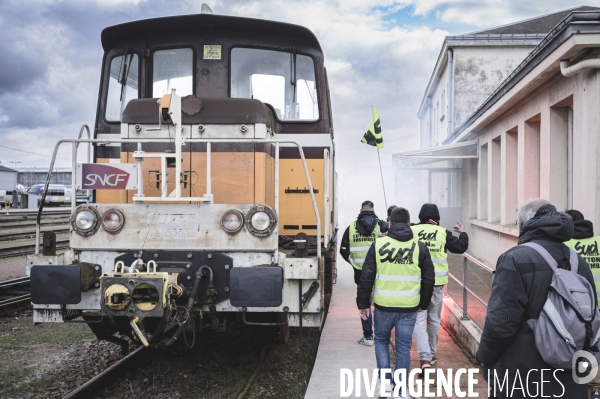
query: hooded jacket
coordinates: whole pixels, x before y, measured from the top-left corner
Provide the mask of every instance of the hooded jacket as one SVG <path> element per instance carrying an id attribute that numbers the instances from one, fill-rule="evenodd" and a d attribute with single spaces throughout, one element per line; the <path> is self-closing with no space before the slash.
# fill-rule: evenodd
<path id="1" fill-rule="evenodd" d="M 452 232 L 446 229 L 446 241 L 445 250 L 457 254 L 463 254 L 468 248 L 469 242 L 469 238 L 466 232 L 460 233 L 459 237 L 455 237 Z M 435 204 L 427 203 L 422 206 L 422 207 L 418 216 L 419 218 L 420 224 L 432 224 L 439 225 L 440 216 L 438 208 Z"/>
<path id="2" fill-rule="evenodd" d="M 553 275 L 552 269 L 534 249 L 519 245 L 510 249 L 498 258 L 485 324 L 476 358 L 484 367 L 484 378 L 489 381 L 493 398 L 529 398 L 541 389 L 539 385 L 544 381 L 543 392 L 546 397 L 557 397 L 578 399 L 588 398 L 588 389 L 586 384 L 581 385 L 574 382 L 570 370 L 556 370 L 544 362 L 536 348 L 534 335 L 526 321 L 530 319 L 538 319 L 547 298 Z M 564 213 L 558 212 L 553 205 L 548 204 L 541 207 L 533 218 L 526 222 L 522 229 L 518 243 L 534 242 L 544 247 L 558 263 L 558 267 L 570 270 L 569 257 L 569 248 L 562 243 L 572 238 L 574 229 L 571 217 Z M 593 287 L 594 282 L 592 274 L 585 260 L 579 256 L 578 274 L 586 278 Z M 501 390 L 494 382 L 494 373 L 498 376 L 497 381 L 501 383 L 504 377 L 508 375 L 508 384 Z M 496 392 L 494 396 L 494 385 L 496 385 Z"/>
<path id="3" fill-rule="evenodd" d="M 362 211 L 358 216 L 356 226 L 358 232 L 362 235 L 369 236 L 377 224 L 379 224 L 381 233 L 387 232 L 389 227 L 388 223 L 379 219 L 373 211 Z M 340 253 L 345 260 L 348 261 L 350 252 L 349 233 L 349 227 L 345 230 L 340 247 Z"/>
<path id="4" fill-rule="evenodd" d="M 418 242 L 419 248 L 419 261 L 418 265 L 421 270 L 421 279 L 420 302 L 418 307 L 410 308 L 398 308 L 375 305 L 378 309 L 390 311 L 396 311 L 406 313 L 418 311 L 418 308 L 427 309 L 431 300 L 435 278 L 434 267 L 427 246 L 422 242 Z M 370 307 L 371 301 L 371 296 L 377 272 L 377 266 L 375 250 L 375 243 L 373 243 L 370 248 L 366 256 L 357 290 L 357 297 L 356 301 L 359 309 L 366 309 Z M 404 242 L 413 239 L 413 233 L 411 229 L 408 225 L 401 223 L 396 223 L 391 226 L 388 231 L 388 237 Z"/>

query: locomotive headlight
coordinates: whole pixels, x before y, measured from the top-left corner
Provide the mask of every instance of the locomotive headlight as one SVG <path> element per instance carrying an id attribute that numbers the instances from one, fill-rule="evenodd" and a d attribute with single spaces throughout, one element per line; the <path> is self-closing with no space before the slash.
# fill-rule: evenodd
<path id="1" fill-rule="evenodd" d="M 267 237 L 273 232 L 277 223 L 277 216 L 274 210 L 267 205 L 255 205 L 251 207 L 246 216 L 246 227 L 249 232 L 256 237 Z"/>
<path id="2" fill-rule="evenodd" d="M 78 228 L 83 231 L 91 229 L 96 221 L 95 219 L 95 215 L 91 212 L 87 210 L 78 213 L 75 219 L 75 222 Z"/>
<path id="3" fill-rule="evenodd" d="M 268 214 L 264 212 L 257 212 L 252 216 L 251 221 L 252 226 L 255 230 L 259 231 L 263 231 L 267 229 L 269 227 L 270 223 L 270 218 Z"/>
<path id="4" fill-rule="evenodd" d="M 103 218 L 103 227 L 107 232 L 112 233 L 117 233 L 123 228 L 125 220 L 124 216 L 122 212 L 116 209 L 109 209 L 104 213 Z"/>
<path id="5" fill-rule="evenodd" d="M 223 215 L 221 219 L 221 225 L 224 230 L 229 233 L 235 233 L 239 231 L 243 227 L 244 219 L 242 213 L 234 209 L 226 211 Z"/>
<path id="6" fill-rule="evenodd" d="M 94 234 L 98 229 L 100 224 L 99 222 L 100 216 L 97 210 L 92 206 L 86 205 L 82 205 L 77 207 L 75 211 L 71 217 L 71 225 L 74 231 L 78 234 L 84 236 L 88 236 Z"/>

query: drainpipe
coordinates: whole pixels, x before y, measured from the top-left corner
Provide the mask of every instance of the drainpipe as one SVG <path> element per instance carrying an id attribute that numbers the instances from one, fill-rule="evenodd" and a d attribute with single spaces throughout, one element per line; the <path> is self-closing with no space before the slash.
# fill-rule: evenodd
<path id="1" fill-rule="evenodd" d="M 447 53 L 447 60 L 448 58 L 447 67 L 448 84 L 447 87 L 447 121 L 448 133 L 447 135 L 449 138 L 453 131 L 453 50 L 448 48 Z"/>
<path id="2" fill-rule="evenodd" d="M 561 60 L 560 64 L 561 72 L 565 77 L 571 77 L 582 71 L 586 69 L 595 68 L 597 69 L 600 68 L 600 58 L 595 58 L 593 59 L 587 59 L 580 62 L 574 65 L 571 65 L 569 60 Z"/>

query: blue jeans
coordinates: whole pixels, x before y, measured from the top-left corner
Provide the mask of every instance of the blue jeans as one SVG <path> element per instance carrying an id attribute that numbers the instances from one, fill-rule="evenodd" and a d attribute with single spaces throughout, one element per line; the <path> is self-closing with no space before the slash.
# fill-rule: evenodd
<path id="1" fill-rule="evenodd" d="M 405 375 L 408 376 L 411 360 L 410 355 L 410 351 L 412 343 L 412 336 L 418 312 L 406 313 L 376 309 L 374 318 L 375 332 L 374 340 L 376 359 L 378 369 L 390 369 L 390 355 L 388 345 L 390 339 L 392 327 L 395 327 L 396 357 L 395 366 L 395 370 L 404 369 L 406 373 Z M 393 383 L 392 375 L 386 373 L 389 379 Z"/>
<path id="2" fill-rule="evenodd" d="M 369 313 L 369 315 L 366 320 L 361 319 L 362 326 L 363 330 L 363 336 L 368 339 L 372 339 L 373 337 L 373 317 L 372 313 Z"/>
<path id="3" fill-rule="evenodd" d="M 363 334 L 364 338 L 368 338 L 369 339 L 373 338 L 373 319 L 372 314 L 371 312 L 366 320 L 361 319 Z M 356 284 L 358 285 L 360 281 L 362 271 L 357 269 L 353 269 L 354 271 L 354 279 Z"/>

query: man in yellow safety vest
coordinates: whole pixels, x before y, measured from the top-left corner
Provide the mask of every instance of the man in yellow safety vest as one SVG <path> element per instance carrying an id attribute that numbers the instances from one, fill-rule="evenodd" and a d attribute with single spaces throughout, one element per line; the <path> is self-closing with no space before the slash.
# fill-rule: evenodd
<path id="1" fill-rule="evenodd" d="M 582 213 L 576 210 L 569 210 L 565 212 L 573 219 L 574 229 L 574 233 L 571 240 L 564 242 L 564 244 L 576 251 L 579 255 L 585 259 L 589 266 L 594 278 L 598 306 L 600 309 L 600 254 L 599 250 L 600 242 L 600 236 L 594 236 L 593 223 L 585 219 Z M 592 398 L 600 398 L 600 373 L 597 373 L 596 377 L 588 383 Z"/>
<path id="2" fill-rule="evenodd" d="M 388 345 L 392 330 L 395 326 L 396 357 L 394 374 L 403 369 L 407 377 L 411 361 L 410 356 L 413 330 L 417 319 L 417 314 L 428 308 L 432 295 L 435 278 L 434 267 L 426 244 L 420 241 L 410 228 L 410 216 L 408 210 L 398 207 L 392 211 L 388 236 L 377 238 L 368 250 L 357 290 L 357 306 L 362 319 L 367 319 L 370 315 L 371 292 L 375 306 L 374 316 L 375 334 L 375 350 L 377 366 L 380 371 L 381 388 L 385 391 L 391 390 L 390 374 L 381 375 L 381 369 L 390 369 L 390 359 Z M 396 398 L 407 398 L 407 392 L 394 392 Z"/>
<path id="3" fill-rule="evenodd" d="M 444 286 L 448 283 L 448 274 L 447 251 L 460 254 L 465 252 L 468 248 L 468 235 L 459 221 L 454 227 L 454 231 L 460 234 L 456 238 L 452 233 L 443 227 L 439 226 L 440 219 L 439 210 L 435 204 L 423 204 L 419 214 L 419 223 L 411 227 L 416 237 L 428 246 L 435 269 L 435 284 L 432 299 L 426 311 L 419 313 L 417 319 L 414 331 L 421 368 L 427 368 L 437 363 L 436 351 L 437 347 L 443 301 Z M 427 328 L 424 327 L 427 321 Z"/>
<path id="4" fill-rule="evenodd" d="M 362 268 L 368 250 L 375 239 L 388 230 L 388 223 L 384 221 L 379 220 L 375 213 L 373 201 L 364 201 L 361 206 L 360 212 L 356 221 L 353 221 L 345 231 L 341 242 L 340 253 L 344 259 L 353 266 L 354 274 L 354 281 L 358 285 L 361 276 Z M 357 343 L 368 346 L 374 346 L 372 317 L 366 319 L 362 320 L 363 336 Z"/>

